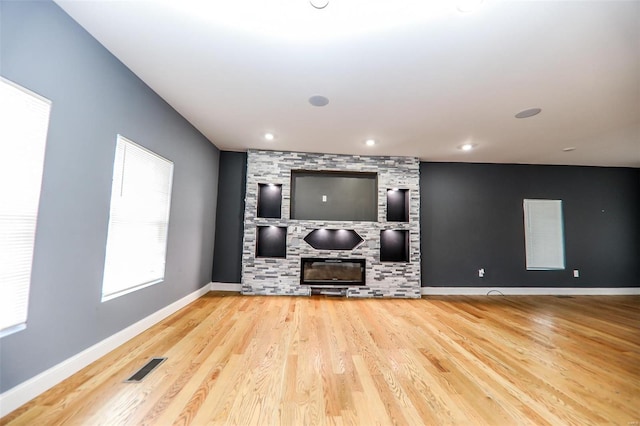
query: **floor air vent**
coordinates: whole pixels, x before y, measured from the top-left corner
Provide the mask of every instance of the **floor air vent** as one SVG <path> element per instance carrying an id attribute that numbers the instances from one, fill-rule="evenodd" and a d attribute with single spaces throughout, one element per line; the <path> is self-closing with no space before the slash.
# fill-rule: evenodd
<path id="1" fill-rule="evenodd" d="M 311 287 L 311 295 L 319 295 L 339 297 L 346 297 L 347 293 L 347 288 L 325 288 Z"/>
<path id="2" fill-rule="evenodd" d="M 153 358 L 145 365 L 141 368 L 129 378 L 124 382 L 130 382 L 135 383 L 140 382 L 149 374 L 163 362 L 168 358 L 163 357 L 161 358 Z"/>

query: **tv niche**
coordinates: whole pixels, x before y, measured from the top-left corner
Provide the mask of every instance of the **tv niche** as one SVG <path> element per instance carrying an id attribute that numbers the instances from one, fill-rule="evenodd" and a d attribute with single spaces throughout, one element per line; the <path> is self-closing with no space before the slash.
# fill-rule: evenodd
<path id="1" fill-rule="evenodd" d="M 378 205 L 377 198 L 378 192 L 377 173 L 367 172 L 348 172 L 291 170 L 291 203 L 290 218 L 300 220 L 347 221 L 367 221 L 376 222 L 378 218 Z"/>

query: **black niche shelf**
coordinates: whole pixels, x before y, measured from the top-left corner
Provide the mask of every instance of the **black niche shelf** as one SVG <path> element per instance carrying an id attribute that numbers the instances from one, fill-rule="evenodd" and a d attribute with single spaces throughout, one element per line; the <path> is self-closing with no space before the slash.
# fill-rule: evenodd
<path id="1" fill-rule="evenodd" d="M 387 200 L 387 221 L 392 222 L 409 222 L 409 193 L 408 189 L 388 189 L 386 198 Z"/>
<path id="2" fill-rule="evenodd" d="M 256 241 L 256 257 L 285 258 L 286 256 L 286 249 L 287 227 L 269 226 L 257 226 Z"/>
<path id="3" fill-rule="evenodd" d="M 409 230 L 382 230 L 380 234 L 380 262 L 409 262 Z"/>
<path id="4" fill-rule="evenodd" d="M 304 237 L 304 241 L 317 250 L 353 250 L 364 241 L 360 235 L 353 230 L 341 229 L 315 229 Z"/>
<path id="5" fill-rule="evenodd" d="M 282 194 L 282 184 L 264 184 L 262 183 L 258 185 L 257 213 L 257 217 L 262 218 L 281 218 Z"/>

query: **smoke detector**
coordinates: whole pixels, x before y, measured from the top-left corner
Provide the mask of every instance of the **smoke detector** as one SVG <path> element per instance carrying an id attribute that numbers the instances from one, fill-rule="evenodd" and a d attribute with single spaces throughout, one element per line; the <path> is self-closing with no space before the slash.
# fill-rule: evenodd
<path id="1" fill-rule="evenodd" d="M 314 8 L 319 9 L 323 9 L 328 5 L 329 1 L 330 0 L 310 0 L 310 3 Z"/>

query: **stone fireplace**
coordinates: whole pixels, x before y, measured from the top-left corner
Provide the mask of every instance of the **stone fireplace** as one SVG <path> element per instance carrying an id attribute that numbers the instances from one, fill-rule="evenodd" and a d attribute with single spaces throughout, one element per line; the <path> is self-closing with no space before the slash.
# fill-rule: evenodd
<path id="1" fill-rule="evenodd" d="M 242 293 L 249 295 L 310 295 L 315 286 L 340 287 L 348 297 L 391 297 L 420 298 L 420 238 L 419 215 L 420 202 L 419 173 L 419 159 L 411 157 L 378 157 L 249 150 L 247 157 L 247 175 L 244 223 Z M 373 220 L 319 220 L 291 219 L 292 171 L 322 172 L 344 174 L 350 173 L 376 176 L 373 189 L 377 194 Z M 355 279 L 353 274 L 341 280 L 339 273 L 352 274 L 361 268 L 363 283 Z M 322 195 L 321 207 L 331 208 L 331 196 Z M 313 263 L 303 270 L 305 259 L 315 259 Z"/>

